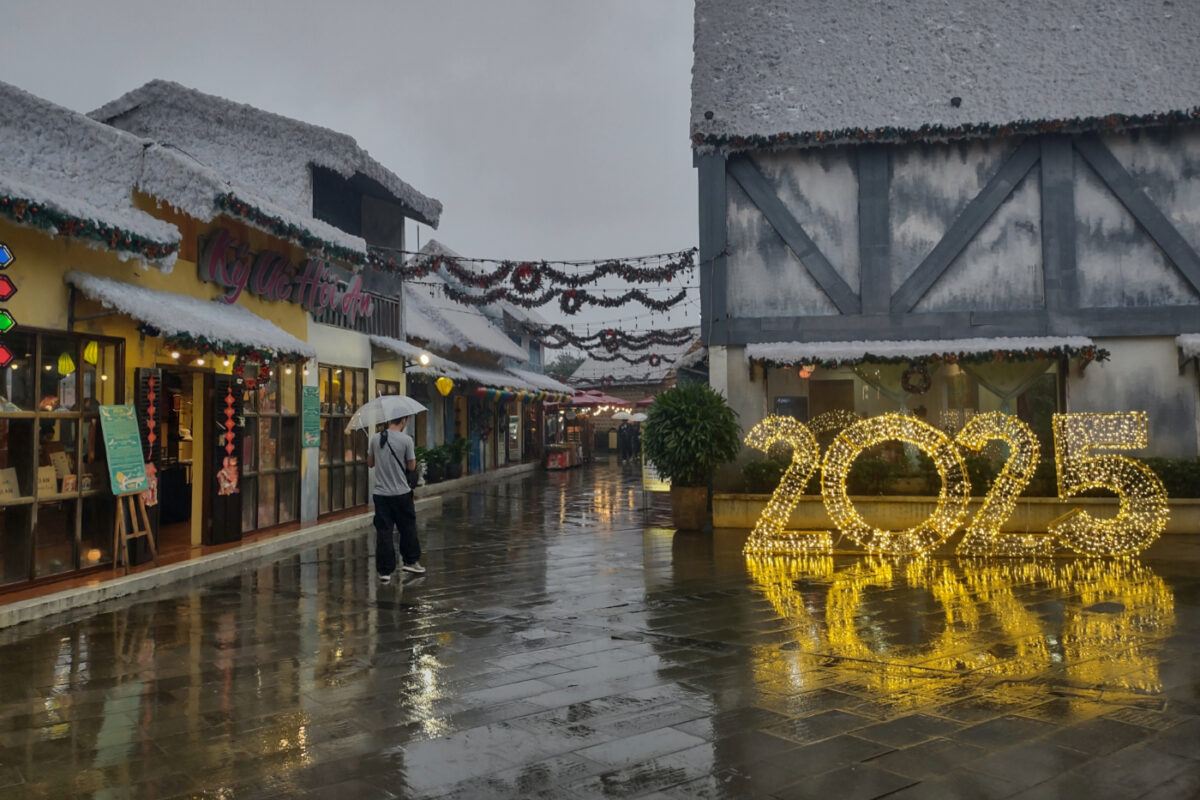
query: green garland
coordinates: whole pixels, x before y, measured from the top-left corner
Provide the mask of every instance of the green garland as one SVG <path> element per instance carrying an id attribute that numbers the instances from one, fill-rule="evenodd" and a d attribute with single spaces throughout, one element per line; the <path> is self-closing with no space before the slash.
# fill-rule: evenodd
<path id="1" fill-rule="evenodd" d="M 1139 115 L 1111 115 L 1064 119 L 1020 120 L 1004 124 L 974 123 L 950 126 L 938 124 L 927 124 L 915 129 L 887 126 L 868 129 L 859 127 L 832 130 L 788 133 L 740 135 L 693 133 L 692 140 L 695 147 L 711 147 L 731 152 L 753 149 L 835 144 L 853 142 L 879 142 L 896 143 L 974 137 L 1001 137 L 1022 134 L 1039 134 L 1119 130 L 1125 128 L 1188 123 L 1200 120 L 1200 105 L 1190 109 Z"/>
<path id="2" fill-rule="evenodd" d="M 949 352 L 919 356 L 878 356 L 867 353 L 860 357 L 847 359 L 821 359 L 801 357 L 783 360 L 760 358 L 751 359 L 753 363 L 772 368 L 788 368 L 803 364 L 829 369 L 866 363 L 901 364 L 921 365 L 943 361 L 950 364 L 957 363 L 1019 362 L 1068 358 L 1080 358 L 1085 362 L 1109 360 L 1111 354 L 1108 350 L 1092 346 L 1083 347 L 1058 346 L 1050 348 L 1026 348 L 1022 350 L 995 350 L 979 352 Z"/>
<path id="3" fill-rule="evenodd" d="M 232 193 L 226 193 L 215 198 L 214 203 L 222 212 L 244 220 L 261 229 L 281 238 L 288 239 L 309 251 L 321 253 L 329 258 L 358 265 L 366 263 L 368 255 L 321 238 L 301 227 L 265 212 L 255 206 L 240 199 Z"/>
<path id="4" fill-rule="evenodd" d="M 209 354 L 221 357 L 231 357 L 242 361 L 290 363 L 300 364 L 308 361 L 308 356 L 292 352 L 278 351 L 271 349 L 254 347 L 226 340 L 213 340 L 206 337 L 189 334 L 177 334 L 166 337 L 164 341 L 167 348 L 195 351 L 204 354 Z M 146 330 L 147 335 L 157 335 L 154 330 Z"/>
<path id="5" fill-rule="evenodd" d="M 116 227 L 69 215 L 27 198 L 0 195 L 0 213 L 18 223 L 41 229 L 55 231 L 62 235 L 99 242 L 107 245 L 110 249 L 131 252 L 151 261 L 157 261 L 178 252 L 178 243 L 162 242 Z"/>

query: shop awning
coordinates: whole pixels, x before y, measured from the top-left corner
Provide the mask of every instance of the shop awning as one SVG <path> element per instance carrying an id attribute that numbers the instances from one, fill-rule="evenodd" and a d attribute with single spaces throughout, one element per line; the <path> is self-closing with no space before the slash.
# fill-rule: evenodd
<path id="1" fill-rule="evenodd" d="M 247 348 L 272 352 L 280 356 L 316 357 L 316 350 L 311 345 L 242 307 L 139 286 L 71 269 L 63 277 L 64 282 L 76 288 L 86 297 L 108 308 L 136 319 L 165 339 L 177 338 L 187 341 L 203 341 L 207 349 L 217 352 L 234 353 Z"/>
<path id="2" fill-rule="evenodd" d="M 572 389 L 549 378 L 518 370 L 493 370 L 465 365 L 431 353 L 426 349 L 392 337 L 371 336 L 370 340 L 374 346 L 394 353 L 415 363 L 421 355 L 429 355 L 429 365 L 413 364 L 405 367 L 408 374 L 423 375 L 434 378 L 444 376 L 456 381 L 469 382 L 489 389 L 569 394 Z M 534 380 L 534 375 L 541 380 Z"/>
<path id="3" fill-rule="evenodd" d="M 1105 360 L 1110 354 L 1086 337 L 997 337 L 991 338 L 892 341 L 786 342 L 747 344 L 745 354 L 748 360 L 775 366 L 793 366 L 803 364 L 831 367 L 869 362 L 896 362 L 904 360 L 934 359 L 984 360 L 1077 357 L 1087 360 Z"/>

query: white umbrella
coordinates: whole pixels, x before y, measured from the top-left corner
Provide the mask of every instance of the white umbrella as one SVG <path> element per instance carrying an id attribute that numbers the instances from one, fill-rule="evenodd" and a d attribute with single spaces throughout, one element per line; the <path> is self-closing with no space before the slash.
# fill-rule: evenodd
<path id="1" fill-rule="evenodd" d="M 648 419 L 648 415 L 643 412 L 638 412 L 633 414 L 629 417 L 630 421 L 635 422 L 643 422 Z"/>
<path id="2" fill-rule="evenodd" d="M 412 398 L 404 395 L 383 395 L 372 400 L 360 407 L 349 420 L 346 430 L 372 429 L 376 426 L 397 418 L 412 416 L 420 412 L 427 411 L 426 407 Z"/>
<path id="3" fill-rule="evenodd" d="M 627 420 L 631 419 L 632 415 L 629 411 L 622 410 L 617 412 L 612 415 L 612 419 L 619 420 Z"/>

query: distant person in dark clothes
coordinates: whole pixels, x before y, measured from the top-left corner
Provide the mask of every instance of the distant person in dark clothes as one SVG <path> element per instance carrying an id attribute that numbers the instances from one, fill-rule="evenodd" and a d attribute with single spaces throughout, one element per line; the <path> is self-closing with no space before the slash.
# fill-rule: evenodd
<path id="1" fill-rule="evenodd" d="M 641 427 L 640 423 L 631 424 L 630 445 L 630 458 L 635 461 L 640 461 L 641 447 Z"/>
<path id="2" fill-rule="evenodd" d="M 417 531 L 414 500 L 411 486 L 415 482 L 416 466 L 414 441 L 405 431 L 407 418 L 389 420 L 387 429 L 371 437 L 366 465 L 374 470 L 375 482 L 373 497 L 375 508 L 374 524 L 377 534 L 376 566 L 381 583 L 389 583 L 396 566 L 396 554 L 393 544 L 393 529 L 399 529 L 399 548 L 404 571 L 421 574 L 427 570 L 418 562 L 421 554 Z"/>
<path id="3" fill-rule="evenodd" d="M 619 461 L 623 463 L 629 459 L 631 450 L 632 432 L 632 426 L 626 421 L 622 421 L 617 430 Z"/>

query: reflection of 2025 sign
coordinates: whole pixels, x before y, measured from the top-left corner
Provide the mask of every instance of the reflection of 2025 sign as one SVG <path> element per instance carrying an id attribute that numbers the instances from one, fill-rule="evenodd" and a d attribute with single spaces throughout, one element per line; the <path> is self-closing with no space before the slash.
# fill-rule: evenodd
<path id="1" fill-rule="evenodd" d="M 1015 508 L 1017 498 L 1030 481 L 1038 463 L 1039 443 L 1027 424 L 1012 416 L 994 412 L 974 416 L 953 440 L 929 424 L 912 416 L 889 414 L 857 421 L 848 416 L 835 422 L 841 429 L 822 459 L 813 430 L 793 418 L 772 416 L 755 425 L 746 438 L 746 445 L 765 452 L 780 442 L 792 445 L 792 461 L 745 545 L 747 552 L 768 553 L 831 552 L 833 539 L 829 532 L 785 531 L 784 526 L 812 473 L 820 466 L 823 504 L 835 525 L 862 548 L 876 553 L 909 554 L 927 552 L 954 534 L 967 516 L 970 487 L 960 449 L 980 450 L 991 440 L 1007 443 L 1010 455 L 968 526 L 957 552 L 972 555 L 1047 555 L 1058 543 L 1084 555 L 1130 555 L 1147 547 L 1164 529 L 1168 518 L 1167 496 L 1160 479 L 1146 466 L 1128 457 L 1094 451 L 1144 448 L 1148 443 L 1148 422 L 1144 412 L 1054 414 L 1053 422 L 1058 491 L 1063 500 L 1091 489 L 1107 489 L 1119 497 L 1119 513 L 1111 519 L 1097 519 L 1077 508 L 1049 525 L 1047 536 L 1003 534 L 999 530 Z M 855 459 L 871 446 L 895 439 L 915 446 L 933 460 L 942 484 L 934 511 L 923 523 L 899 532 L 874 528 L 860 517 L 846 491 L 846 478 Z M 812 425 L 819 430 L 827 424 L 819 417 Z"/>

